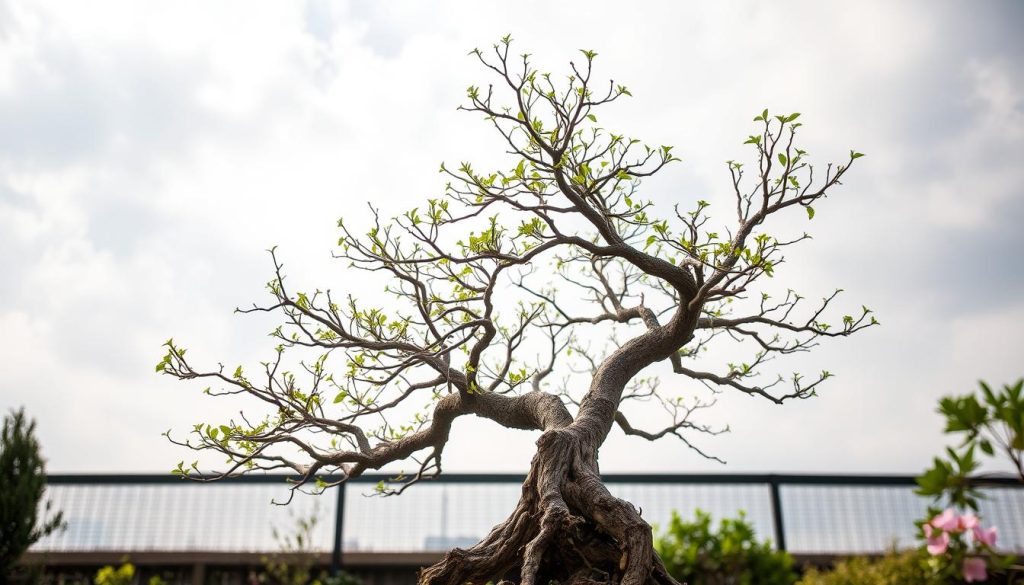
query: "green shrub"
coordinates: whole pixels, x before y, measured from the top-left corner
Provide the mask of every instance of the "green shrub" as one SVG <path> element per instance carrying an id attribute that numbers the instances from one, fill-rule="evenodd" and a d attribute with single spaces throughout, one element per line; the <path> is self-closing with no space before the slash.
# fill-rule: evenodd
<path id="1" fill-rule="evenodd" d="M 716 532 L 712 529 L 710 515 L 698 509 L 694 522 L 684 522 L 675 511 L 665 533 L 655 538 L 655 546 L 667 569 L 674 578 L 689 585 L 792 585 L 797 579 L 792 557 L 787 553 L 774 550 L 768 542 L 758 542 L 752 526 L 747 522 L 743 513 L 736 519 L 722 519 Z"/>
<path id="2" fill-rule="evenodd" d="M 46 480 L 44 463 L 35 434 L 35 422 L 28 418 L 22 408 L 4 417 L 0 438 L 0 583 L 10 583 L 36 580 L 32 573 L 39 567 L 19 568 L 16 563 L 29 547 L 40 539 L 64 526 L 61 512 L 50 514 L 50 502 L 45 502 L 43 511 L 49 518 L 42 517 L 40 504 L 44 496 Z"/>
<path id="3" fill-rule="evenodd" d="M 880 558 L 855 557 L 838 562 L 831 571 L 822 571 L 815 569 L 808 570 L 798 585 L 938 585 L 942 583 L 942 579 L 934 576 L 934 572 L 927 569 L 927 559 L 919 550 L 899 552 L 893 551 Z"/>
<path id="4" fill-rule="evenodd" d="M 126 562 L 119 567 L 107 566 L 102 567 L 97 573 L 94 579 L 95 585 L 130 585 L 134 582 L 136 571 L 134 565 Z"/>

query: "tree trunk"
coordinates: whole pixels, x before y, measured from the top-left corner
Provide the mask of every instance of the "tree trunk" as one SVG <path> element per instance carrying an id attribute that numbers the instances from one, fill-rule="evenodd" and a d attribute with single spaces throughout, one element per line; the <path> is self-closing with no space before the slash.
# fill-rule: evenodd
<path id="1" fill-rule="evenodd" d="M 486 538 L 469 549 L 453 549 L 438 563 L 420 572 L 419 585 L 482 585 L 488 582 L 512 581 L 527 585 L 610 583 L 625 585 L 679 585 L 668 573 L 654 550 L 652 530 L 632 504 L 611 495 L 600 478 L 596 454 L 612 427 L 625 384 L 647 365 L 667 358 L 692 334 L 693 320 L 675 320 L 666 327 L 659 327 L 653 313 L 641 307 L 641 315 L 650 330 L 626 342 L 606 358 L 596 371 L 574 421 L 561 404 L 545 406 L 559 412 L 558 416 L 535 417 L 549 422 L 537 443 L 538 448 L 523 486 L 521 498 L 509 518 L 493 528 Z"/>
<path id="2" fill-rule="evenodd" d="M 467 583 L 482 585 L 488 582 L 512 581 L 527 585 L 548 585 L 552 580 L 564 584 L 607 583 L 676 585 L 653 549 L 651 528 L 632 505 L 611 495 L 599 477 L 596 456 L 598 446 L 574 425 L 548 431 L 541 436 L 517 506 L 508 519 L 494 527 L 482 541 L 468 549 L 453 549 L 438 564 L 420 571 L 420 585 L 461 585 Z"/>

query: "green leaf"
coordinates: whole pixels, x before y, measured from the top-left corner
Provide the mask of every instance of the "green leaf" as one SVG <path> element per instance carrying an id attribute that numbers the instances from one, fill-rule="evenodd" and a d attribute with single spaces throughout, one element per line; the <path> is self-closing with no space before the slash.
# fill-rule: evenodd
<path id="1" fill-rule="evenodd" d="M 236 369 L 233 375 L 234 378 L 238 379 L 242 377 L 243 375 L 243 369 L 241 365 L 239 365 Z"/>
<path id="2" fill-rule="evenodd" d="M 593 123 L 597 123 L 597 118 L 593 114 L 589 114 L 585 117 Z"/>
<path id="3" fill-rule="evenodd" d="M 764 109 L 762 113 L 758 116 L 753 119 L 753 121 L 757 122 L 758 121 L 766 121 L 768 117 L 768 109 Z"/>
<path id="4" fill-rule="evenodd" d="M 786 117 L 785 120 L 786 123 L 792 122 L 798 118 L 801 114 L 799 113 L 793 113 Z"/>
<path id="5" fill-rule="evenodd" d="M 851 150 L 850 153 L 850 158 L 852 159 L 856 159 L 864 156 L 864 154 Z"/>
<path id="6" fill-rule="evenodd" d="M 333 401 L 334 405 L 335 404 L 342 402 L 346 397 L 347 399 L 348 394 L 346 391 L 342 391 L 337 394 Z"/>
<path id="7" fill-rule="evenodd" d="M 781 153 L 778 154 L 778 159 L 780 163 L 784 166 L 786 165 L 788 160 L 785 154 Z"/>
<path id="8" fill-rule="evenodd" d="M 990 441 L 986 439 L 982 439 L 979 443 L 980 449 L 986 454 L 990 456 L 994 456 L 994 449 Z"/>
<path id="9" fill-rule="evenodd" d="M 805 206 L 805 209 L 807 213 L 809 219 L 813 219 L 815 212 L 814 208 L 808 205 L 809 206 Z"/>
<path id="10" fill-rule="evenodd" d="M 919 487 L 915 492 L 921 495 L 939 497 L 949 482 L 949 478 L 952 470 L 945 462 L 937 458 L 933 459 L 933 467 L 920 476 L 915 479 Z"/>

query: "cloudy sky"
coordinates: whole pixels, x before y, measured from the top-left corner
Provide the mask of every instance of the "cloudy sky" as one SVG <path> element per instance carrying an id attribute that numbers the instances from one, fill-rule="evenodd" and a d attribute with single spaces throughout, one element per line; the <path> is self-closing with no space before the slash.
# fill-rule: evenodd
<path id="1" fill-rule="evenodd" d="M 357 225 L 368 200 L 392 215 L 442 193 L 441 161 L 501 162 L 500 147 L 481 120 L 455 110 L 468 86 L 489 80 L 465 53 L 511 32 L 520 50 L 534 54 L 540 67 L 559 72 L 581 47 L 599 52 L 597 75 L 628 85 L 635 97 L 609 110 L 602 123 L 655 144 L 672 144 L 683 161 L 646 187 L 660 205 L 726 197 L 730 186 L 723 162 L 750 154 L 741 144 L 760 109 L 803 112 L 805 146 L 821 160 L 842 157 L 851 147 L 868 154 L 808 227 L 816 240 L 793 254 L 778 278 L 814 296 L 842 286 L 850 304 L 873 307 L 884 326 L 795 359 L 793 367 L 838 373 L 819 398 L 781 407 L 742 396 L 723 396 L 707 422 L 732 425 L 732 433 L 701 444 L 728 461 L 726 467 L 702 460 L 676 442 L 652 445 L 614 433 L 601 456 L 604 471 L 919 472 L 943 445 L 934 404 L 940 395 L 971 390 L 979 377 L 999 384 L 1024 376 L 1024 67 L 1024 5 L 1019 2 L 647 2 L 514 2 L 497 9 L 484 2 L 66 2 L 0 1 L 0 408 L 23 406 L 37 419 L 50 471 L 165 471 L 186 456 L 159 437 L 228 408 L 201 396 L 198 388 L 153 375 L 163 341 L 172 335 L 209 362 L 255 363 L 267 354 L 271 322 L 232 314 L 233 308 L 259 299 L 271 269 L 264 249 L 276 244 L 291 276 L 307 285 L 362 291 L 360 277 L 330 258 L 339 215 Z M 446 455 L 448 471 L 522 471 L 527 466 L 535 436 L 460 420 Z"/>

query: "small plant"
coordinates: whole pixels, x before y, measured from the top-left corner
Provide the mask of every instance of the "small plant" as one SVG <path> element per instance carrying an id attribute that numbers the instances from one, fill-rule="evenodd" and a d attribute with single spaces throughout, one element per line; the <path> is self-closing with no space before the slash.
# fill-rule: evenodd
<path id="1" fill-rule="evenodd" d="M 57 512 L 46 518 L 40 517 L 40 503 L 43 499 L 46 479 L 44 461 L 41 456 L 39 444 L 34 435 L 35 422 L 27 418 L 23 409 L 12 412 L 4 418 L 2 431 L 0 435 L 0 582 L 4 583 L 31 580 L 30 570 L 17 568 L 16 563 L 25 551 L 40 539 L 64 526 L 61 512 Z M 46 515 L 50 513 L 50 501 L 44 505 Z"/>
<path id="2" fill-rule="evenodd" d="M 125 562 L 120 567 L 106 566 L 102 567 L 97 573 L 94 579 L 95 585 L 131 585 L 134 581 L 136 572 L 135 567 L 131 563 Z"/>
<path id="3" fill-rule="evenodd" d="M 742 512 L 737 519 L 721 519 L 717 532 L 711 528 L 711 515 L 699 509 L 695 511 L 696 519 L 691 522 L 683 521 L 677 512 L 673 512 L 672 518 L 665 533 L 656 537 L 655 547 L 670 574 L 678 581 L 692 585 L 790 585 L 796 582 L 797 575 L 793 568 L 793 559 L 788 553 L 774 550 L 768 541 L 758 542 L 754 531 Z"/>
<path id="4" fill-rule="evenodd" d="M 931 468 L 917 478 L 918 494 L 933 497 L 936 501 L 948 506 L 944 511 L 934 508 L 929 509 L 928 518 L 918 522 L 919 536 L 923 541 L 923 550 L 930 556 L 927 563 L 933 573 L 947 580 L 962 579 L 966 582 L 982 582 L 988 579 L 989 571 L 1003 572 L 1015 568 L 1013 557 L 1002 557 L 995 552 L 997 527 L 984 528 L 977 514 L 979 500 L 985 496 L 978 488 L 984 480 L 973 475 L 982 464 L 975 455 L 979 452 L 991 458 L 1005 458 L 1012 466 L 1020 481 L 1024 480 L 1024 378 L 995 392 L 986 382 L 980 382 L 980 397 L 974 394 L 944 397 L 940 400 L 939 411 L 945 418 L 945 433 L 963 437 L 958 447 L 946 447 L 946 458 L 935 457 Z M 957 509 L 968 511 L 962 515 L 957 513 Z"/>
<path id="5" fill-rule="evenodd" d="M 280 548 L 280 552 L 263 558 L 263 570 L 258 577 L 260 583 L 276 585 L 360 585 L 360 580 L 345 572 L 332 576 L 323 571 L 315 572 L 316 559 L 312 541 L 315 528 L 319 520 L 319 511 L 315 508 L 308 517 L 296 518 L 294 532 L 290 534 L 282 534 L 273 527 L 273 535 Z"/>

